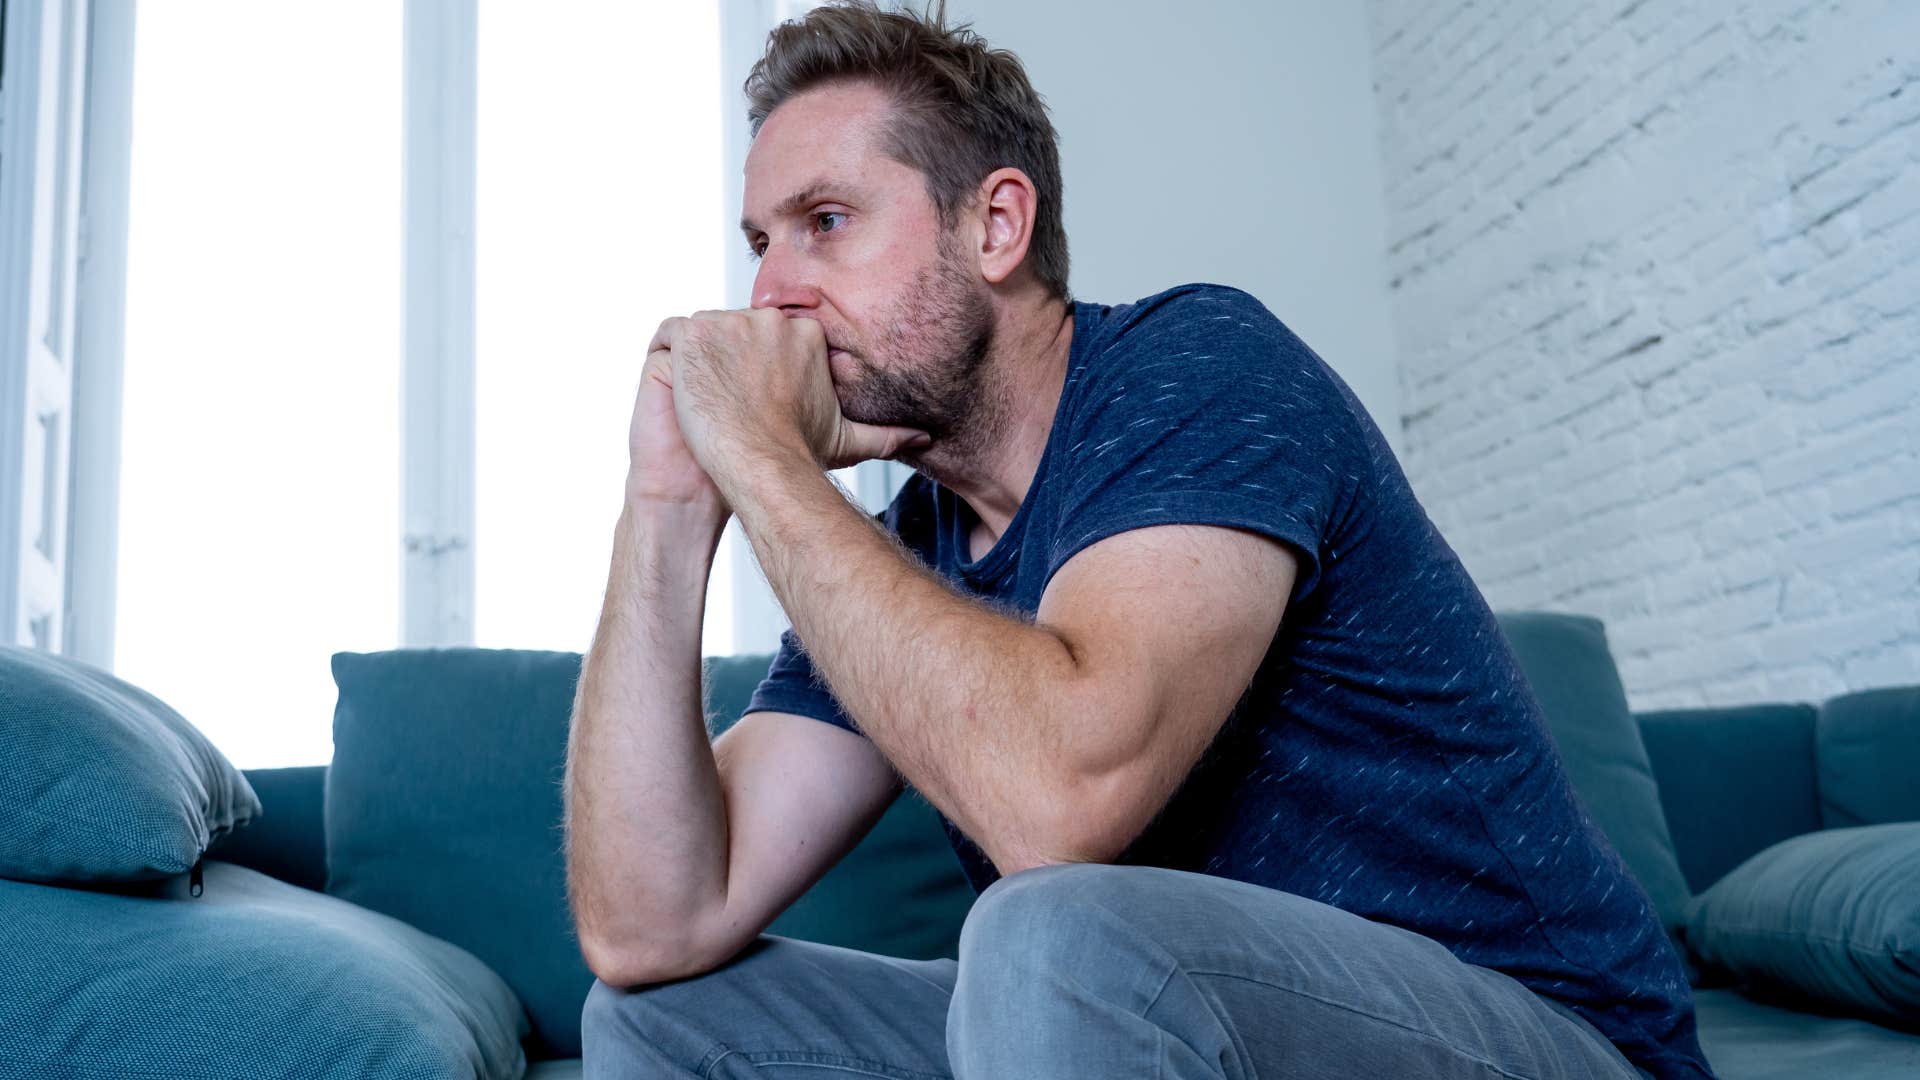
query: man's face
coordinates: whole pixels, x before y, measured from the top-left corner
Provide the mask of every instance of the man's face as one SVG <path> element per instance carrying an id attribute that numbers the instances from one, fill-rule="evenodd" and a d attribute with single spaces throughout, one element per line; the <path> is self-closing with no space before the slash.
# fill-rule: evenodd
<path id="1" fill-rule="evenodd" d="M 750 302 L 821 322 L 829 347 L 829 365 L 844 415 L 858 422 L 916 427 L 940 438 L 948 436 L 979 401 L 985 358 L 992 344 L 994 322 L 990 294 L 967 250 L 966 228 L 944 235 L 919 171 L 891 159 L 882 150 L 889 101 L 882 92 L 864 83 L 820 87 L 787 100 L 766 119 L 748 154 L 745 170 L 743 229 L 749 246 L 762 253 Z"/>

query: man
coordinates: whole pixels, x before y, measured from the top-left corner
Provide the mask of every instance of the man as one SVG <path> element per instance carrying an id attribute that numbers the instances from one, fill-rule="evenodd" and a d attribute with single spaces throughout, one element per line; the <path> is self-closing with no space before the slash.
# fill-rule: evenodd
<path id="1" fill-rule="evenodd" d="M 582 1020 L 588 1076 L 1185 1077 L 1710 1077 L 1694 1032 L 1690 993 L 1649 900 L 1574 798 L 1522 675 L 1484 600 L 1422 511 L 1377 429 L 1340 378 L 1251 296 L 1222 286 L 1185 285 L 1121 307 L 1070 300 L 1055 132 L 1016 58 L 932 17 L 850 6 L 823 8 L 776 31 L 747 85 L 755 139 L 746 165 L 743 230 L 760 263 L 749 310 L 669 319 L 651 341 L 630 435 L 632 462 L 604 611 L 579 684 L 567 777 L 570 892 L 594 986 Z M 954 960 L 910 962 L 760 934 L 773 918 L 854 845 L 906 783 L 937 807 L 978 896 Z M 699 701 L 700 626 L 710 561 L 728 514 L 737 516 L 794 627 L 744 717 L 709 748 Z M 896 457 L 918 471 L 878 522 L 857 510 L 822 471 L 872 457 Z"/>

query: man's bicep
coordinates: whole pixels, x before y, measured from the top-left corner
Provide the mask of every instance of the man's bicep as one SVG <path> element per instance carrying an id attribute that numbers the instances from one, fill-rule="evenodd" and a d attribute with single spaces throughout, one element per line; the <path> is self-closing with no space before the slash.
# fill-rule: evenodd
<path id="1" fill-rule="evenodd" d="M 1095 778 L 1108 846 L 1123 844 L 1147 825 L 1196 763 L 1254 677 L 1278 629 L 1298 570 L 1298 558 L 1290 546 L 1262 533 L 1229 527 L 1178 524 L 1152 526 L 1116 533 L 1085 548 L 1059 567 L 1041 599 L 1035 622 L 1060 637 L 1075 658 L 1073 753 L 1083 777 Z"/>
<path id="2" fill-rule="evenodd" d="M 866 738 L 822 721 L 787 713 L 764 711 L 747 713 L 712 744 L 727 816 L 729 874 L 724 904 L 697 933 L 703 951 L 715 966 L 733 956 L 859 843 L 903 789 L 896 771 Z"/>

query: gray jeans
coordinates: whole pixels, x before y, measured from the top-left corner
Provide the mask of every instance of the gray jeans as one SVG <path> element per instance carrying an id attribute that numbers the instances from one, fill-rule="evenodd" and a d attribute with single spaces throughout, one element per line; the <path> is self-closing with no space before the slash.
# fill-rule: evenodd
<path id="1" fill-rule="evenodd" d="M 1501 972 L 1464 963 L 1434 940 L 1303 897 L 1224 878 L 1150 867 L 1070 864 L 1032 868 L 997 881 L 978 898 L 964 923 L 957 960 L 909 961 L 764 934 L 721 967 L 699 976 L 624 990 L 595 982 L 582 1012 L 585 1077 L 805 1078 L 858 1077 L 987 1080 L 1088 1078 L 1353 1077 L 1375 1080 L 1406 1078 L 1623 1078 L 1646 1077 L 1588 1022 Z"/>

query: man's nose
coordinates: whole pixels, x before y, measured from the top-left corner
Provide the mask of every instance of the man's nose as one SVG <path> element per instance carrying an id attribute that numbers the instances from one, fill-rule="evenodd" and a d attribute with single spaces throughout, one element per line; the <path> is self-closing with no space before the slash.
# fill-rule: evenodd
<path id="1" fill-rule="evenodd" d="M 804 261 L 770 243 L 758 267 L 751 292 L 751 307 L 801 308 L 810 309 L 818 306 L 819 292 L 806 270 Z"/>

